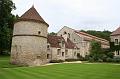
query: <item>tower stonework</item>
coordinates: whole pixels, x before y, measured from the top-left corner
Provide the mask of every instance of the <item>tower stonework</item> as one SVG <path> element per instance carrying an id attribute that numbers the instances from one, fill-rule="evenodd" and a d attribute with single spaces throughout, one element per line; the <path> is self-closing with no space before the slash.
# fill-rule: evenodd
<path id="1" fill-rule="evenodd" d="M 32 7 L 20 17 L 14 25 L 13 36 L 12 40 L 11 55 L 11 63 L 14 64 L 26 66 L 37 66 L 47 63 L 47 34 L 48 26 L 49 26 L 38 13 L 34 7 Z"/>

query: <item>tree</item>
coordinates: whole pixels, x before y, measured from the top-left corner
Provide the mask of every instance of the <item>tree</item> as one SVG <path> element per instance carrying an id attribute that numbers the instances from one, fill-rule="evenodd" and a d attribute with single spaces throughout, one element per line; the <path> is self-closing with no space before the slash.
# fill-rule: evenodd
<path id="1" fill-rule="evenodd" d="M 58 34 L 54 32 L 50 32 L 52 33 L 49 33 L 49 35 L 56 35 Z"/>
<path id="2" fill-rule="evenodd" d="M 92 61 L 99 61 L 101 59 L 102 55 L 101 44 L 99 42 L 95 41 L 91 41 L 91 45 L 90 54 L 90 59 L 92 59 Z"/>
<path id="3" fill-rule="evenodd" d="M 14 8 L 15 10 L 15 4 L 11 1 L 13 0 L 0 0 L 0 54 L 4 54 L 4 51 L 10 51 L 11 45 L 12 31 L 14 22 L 16 19 L 16 18 L 11 12 Z"/>
<path id="4" fill-rule="evenodd" d="M 107 40 L 110 41 L 110 36 L 111 32 L 106 30 L 102 31 L 89 30 L 88 31 L 80 30 L 83 32 L 96 36 Z"/>
<path id="5" fill-rule="evenodd" d="M 103 48 L 105 49 L 101 48 L 101 44 L 100 43 L 95 41 L 91 41 L 91 45 L 90 54 L 88 60 L 94 62 L 94 61 L 97 62 L 95 61 L 100 62 L 104 62 L 111 61 L 113 59 L 114 55 L 113 51 L 112 53 L 111 51 L 108 47 L 107 49 Z"/>

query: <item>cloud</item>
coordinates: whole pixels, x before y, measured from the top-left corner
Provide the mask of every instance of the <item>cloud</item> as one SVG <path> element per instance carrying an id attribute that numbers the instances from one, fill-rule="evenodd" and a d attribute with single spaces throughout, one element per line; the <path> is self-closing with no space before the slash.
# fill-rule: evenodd
<path id="1" fill-rule="evenodd" d="M 120 5 L 120 0 L 23 0 L 25 1 L 19 0 L 13 0 L 13 2 L 15 2 L 17 9 L 17 10 L 12 12 L 15 14 L 17 14 L 21 16 L 24 12 L 28 10 L 33 4 L 34 2 L 35 7 L 40 14 L 45 20 L 45 21 L 49 23 L 50 27 L 49 28 L 49 32 L 53 32 L 52 31 L 56 32 L 60 30 L 64 25 L 66 25 L 72 28 L 77 29 L 86 29 L 103 30 L 105 29 L 113 31 L 114 30 L 120 25 L 120 11 L 119 9 Z"/>

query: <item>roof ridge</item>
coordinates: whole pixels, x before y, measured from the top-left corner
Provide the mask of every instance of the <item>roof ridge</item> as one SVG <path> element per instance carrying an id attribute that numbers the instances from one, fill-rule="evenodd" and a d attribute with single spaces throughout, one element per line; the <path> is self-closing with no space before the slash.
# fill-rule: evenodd
<path id="1" fill-rule="evenodd" d="M 120 35 L 120 25 L 116 30 L 112 32 L 111 36 L 118 35 Z"/>
<path id="2" fill-rule="evenodd" d="M 22 20 L 25 21 L 23 20 L 28 21 L 32 21 L 44 23 L 49 26 L 40 15 L 34 7 L 33 5 L 32 7 L 23 14 L 19 19 L 20 20 Z"/>

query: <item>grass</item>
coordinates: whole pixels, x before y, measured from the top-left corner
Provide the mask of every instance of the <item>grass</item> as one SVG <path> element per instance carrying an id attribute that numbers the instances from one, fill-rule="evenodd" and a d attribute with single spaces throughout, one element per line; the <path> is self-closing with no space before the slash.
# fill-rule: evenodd
<path id="1" fill-rule="evenodd" d="M 120 79 L 120 65 L 110 64 L 60 64 L 47 66 L 37 67 L 16 67 L 18 66 L 11 65 L 7 62 L 9 62 L 9 57 L 4 57 L 2 58 L 1 56 L 0 61 L 0 79 Z M 7 67 L 9 68 L 4 68 Z"/>

